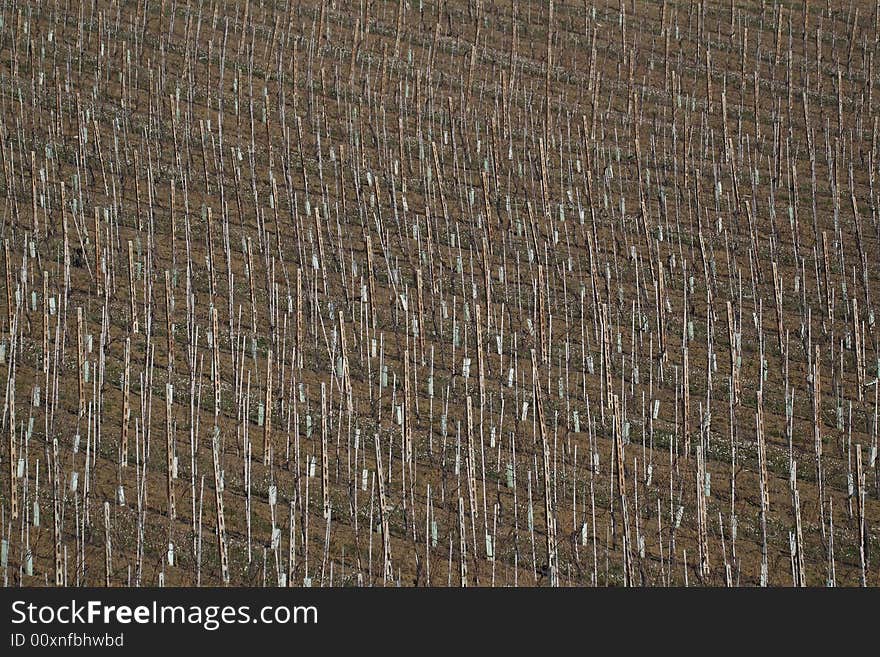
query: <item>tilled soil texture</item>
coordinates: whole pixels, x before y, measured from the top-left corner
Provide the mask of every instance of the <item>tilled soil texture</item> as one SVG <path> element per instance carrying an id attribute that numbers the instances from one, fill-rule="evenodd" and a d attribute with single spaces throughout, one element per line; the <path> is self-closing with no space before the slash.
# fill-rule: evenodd
<path id="1" fill-rule="evenodd" d="M 0 240 L 0 377 L 4 384 L 0 487 L 0 570 L 6 585 L 826 585 L 878 585 L 878 300 L 880 296 L 877 75 L 880 16 L 877 3 L 679 2 L 218 2 L 21 2 L 0 2 Z"/>

